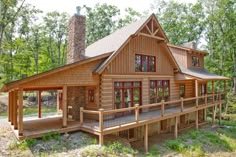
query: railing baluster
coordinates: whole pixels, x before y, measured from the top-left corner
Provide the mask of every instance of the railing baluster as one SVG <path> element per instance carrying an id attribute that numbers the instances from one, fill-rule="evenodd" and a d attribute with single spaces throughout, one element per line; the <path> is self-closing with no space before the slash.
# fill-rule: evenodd
<path id="1" fill-rule="evenodd" d="M 80 107 L 80 124 L 83 125 L 83 113 L 84 107 Z"/>
<path id="2" fill-rule="evenodd" d="M 135 120 L 137 124 L 139 120 L 139 104 L 135 104 Z"/>
<path id="3" fill-rule="evenodd" d="M 184 101 L 183 103 L 183 97 L 181 97 L 181 112 L 183 112 L 184 108 L 184 103 L 183 105 Z"/>
<path id="4" fill-rule="evenodd" d="M 207 105 L 207 98 L 208 98 L 206 93 L 205 96 L 205 105 Z"/>
<path id="5" fill-rule="evenodd" d="M 163 117 L 164 116 L 164 112 L 165 108 L 164 103 L 166 101 L 162 100 L 161 103 L 162 101 L 161 108 L 161 116 Z"/>
<path id="6" fill-rule="evenodd" d="M 99 128 L 101 132 L 103 131 L 104 123 L 103 119 L 105 118 L 103 117 L 104 113 L 103 115 L 104 109 L 100 108 L 102 109 L 99 109 Z"/>

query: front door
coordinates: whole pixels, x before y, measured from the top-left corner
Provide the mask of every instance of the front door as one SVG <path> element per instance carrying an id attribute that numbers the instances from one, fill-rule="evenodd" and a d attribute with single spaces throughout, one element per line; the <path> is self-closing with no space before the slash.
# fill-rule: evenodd
<path id="1" fill-rule="evenodd" d="M 134 82 L 115 82 L 114 85 L 114 108 L 117 109 L 133 107 L 136 103 L 137 104 L 141 105 L 141 82 L 136 81 Z M 125 115 L 132 113 L 132 111 L 129 111 L 125 112 L 116 114 L 117 117 Z"/>

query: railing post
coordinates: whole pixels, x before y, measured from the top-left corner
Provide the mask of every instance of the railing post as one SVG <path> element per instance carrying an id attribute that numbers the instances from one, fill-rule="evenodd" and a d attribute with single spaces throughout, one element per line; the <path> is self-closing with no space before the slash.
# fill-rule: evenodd
<path id="1" fill-rule="evenodd" d="M 183 104 L 184 106 L 183 101 L 183 97 L 181 97 L 181 111 L 182 113 L 184 109 Z"/>
<path id="2" fill-rule="evenodd" d="M 103 125 L 104 127 L 103 120 L 104 117 L 103 116 L 104 109 L 100 108 L 102 109 L 99 109 L 99 126 L 101 133 L 103 130 Z"/>
<path id="3" fill-rule="evenodd" d="M 161 106 L 161 114 L 162 118 L 164 115 L 164 109 L 165 111 L 164 102 L 166 101 L 162 100 L 161 103 L 162 103 Z"/>
<path id="4" fill-rule="evenodd" d="M 84 107 L 80 107 L 80 124 L 83 125 L 83 113 Z"/>
<path id="5" fill-rule="evenodd" d="M 207 94 L 205 94 L 205 105 L 207 105 Z"/>
<path id="6" fill-rule="evenodd" d="M 135 120 L 137 124 L 139 120 L 139 104 L 135 104 Z"/>
<path id="7" fill-rule="evenodd" d="M 220 92 L 219 99 L 220 99 L 219 102 L 220 102 L 219 107 L 219 125 L 221 125 L 221 121 L 222 117 L 221 118 L 222 108 L 221 98 L 221 94 Z"/>
<path id="8" fill-rule="evenodd" d="M 196 108 L 198 108 L 198 104 L 199 100 L 198 102 L 199 97 L 197 95 L 196 100 Z"/>

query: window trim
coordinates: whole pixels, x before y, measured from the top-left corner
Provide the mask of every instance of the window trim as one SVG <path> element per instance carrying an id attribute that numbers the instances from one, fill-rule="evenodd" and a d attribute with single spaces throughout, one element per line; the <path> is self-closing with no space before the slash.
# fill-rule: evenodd
<path id="1" fill-rule="evenodd" d="M 155 89 L 156 93 L 155 99 L 157 99 L 155 100 L 159 99 L 158 89 L 160 88 L 162 89 L 162 93 L 161 100 L 165 100 L 166 98 L 167 97 L 167 99 L 170 99 L 170 80 L 153 80 L 149 80 L 149 103 L 151 103 L 150 100 L 151 100 L 150 93 L 150 89 Z M 165 88 L 168 88 L 168 96 L 166 96 L 165 95 Z M 152 86 L 151 83 L 153 81 L 155 82 L 155 86 Z M 168 85 L 163 85 L 165 84 L 163 83 L 167 81 L 168 83 Z M 161 82 L 162 84 L 161 86 L 157 84 L 159 83 L 157 82 Z M 158 103 L 157 101 L 156 103 Z"/>
<path id="2" fill-rule="evenodd" d="M 135 103 L 134 105 L 134 94 L 133 89 L 138 88 L 139 88 L 140 91 L 139 96 L 140 97 L 139 104 L 140 106 L 142 103 L 142 81 L 114 81 L 113 86 L 113 93 L 114 91 L 113 96 L 114 96 L 113 99 L 113 108 L 116 109 L 118 108 L 116 108 L 115 97 L 115 91 L 117 90 L 121 90 L 122 92 L 121 104 L 122 108 L 125 108 L 125 101 L 124 92 L 125 94 L 124 90 L 127 89 L 131 89 L 132 93 L 131 91 L 131 105 L 132 103 L 134 107 Z M 131 83 L 131 86 L 127 87 L 126 88 L 125 83 Z M 117 83 L 121 83 L 121 86 L 117 87 L 114 85 Z M 141 85 L 137 86 L 133 85 L 137 82 Z"/>
<path id="3" fill-rule="evenodd" d="M 197 56 L 192 56 L 192 66 L 195 67 L 200 67 L 200 58 Z M 194 64 L 194 60 L 196 59 L 196 64 Z"/>
<path id="4" fill-rule="evenodd" d="M 135 66 L 134 64 L 135 68 L 135 72 L 156 72 L 156 56 L 152 55 L 149 55 L 136 53 L 135 56 Z M 148 57 L 147 64 L 147 71 L 142 71 L 142 67 L 143 63 L 142 62 L 142 58 L 143 56 Z M 139 71 L 136 71 L 136 56 L 140 56 L 140 60 Z M 152 71 L 150 71 L 150 58 L 153 57 L 154 59 L 154 70 Z"/>

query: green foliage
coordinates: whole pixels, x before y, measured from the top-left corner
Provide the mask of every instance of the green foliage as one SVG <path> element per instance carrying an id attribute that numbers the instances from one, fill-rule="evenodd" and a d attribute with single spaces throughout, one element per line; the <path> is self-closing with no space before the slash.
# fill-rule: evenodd
<path id="1" fill-rule="evenodd" d="M 132 155 L 137 154 L 137 151 L 132 149 L 133 148 L 125 146 L 119 142 L 115 142 L 111 144 L 110 144 L 107 146 L 105 148 L 106 151 L 113 154 L 134 154 Z"/>
<path id="2" fill-rule="evenodd" d="M 42 140 L 45 142 L 51 140 L 60 140 L 61 137 L 59 132 L 53 131 L 51 132 L 49 132 L 45 134 L 42 136 Z"/>
<path id="3" fill-rule="evenodd" d="M 29 148 L 30 147 L 31 147 L 36 144 L 36 139 L 28 139 L 20 141 L 17 145 L 14 145 L 21 150 L 25 150 Z"/>
<path id="4" fill-rule="evenodd" d="M 149 151 L 146 155 L 146 157 L 160 157 L 160 153 L 159 149 L 157 145 L 153 145 L 149 150 Z"/>

